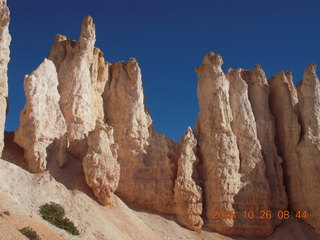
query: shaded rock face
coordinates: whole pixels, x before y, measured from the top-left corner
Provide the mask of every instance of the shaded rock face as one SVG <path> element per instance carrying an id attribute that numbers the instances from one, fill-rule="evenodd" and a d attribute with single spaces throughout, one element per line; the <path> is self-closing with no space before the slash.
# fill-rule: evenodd
<path id="1" fill-rule="evenodd" d="M 197 90 L 200 109 L 197 122 L 197 128 L 196 132 L 202 164 L 201 171 L 201 177 L 204 182 L 204 186 L 206 206 L 206 216 L 209 220 L 209 228 L 216 231 L 230 234 L 235 222 L 233 219 L 222 218 L 220 219 L 212 219 L 212 215 L 213 211 L 232 211 L 236 209 L 233 205 L 235 195 L 241 190 L 241 175 L 239 172 L 240 164 L 236 138 L 231 128 L 232 114 L 229 99 L 229 82 L 226 78 L 221 68 L 223 62 L 221 57 L 212 53 L 208 53 L 205 57 L 201 66 L 196 68 L 199 77 Z"/>
<path id="2" fill-rule="evenodd" d="M 282 209 L 286 209 L 286 202 L 284 186 L 279 184 L 271 189 L 270 185 L 274 180 L 266 173 L 274 171 L 274 159 L 269 159 L 269 164 L 264 157 L 260 136 L 263 140 L 265 136 L 261 137 L 262 128 L 256 120 L 255 115 L 255 110 L 250 99 L 250 88 L 243 78 L 243 69 L 232 70 L 225 76 L 221 68 L 223 62 L 220 56 L 209 52 L 205 57 L 201 66 L 196 69 L 199 77 L 198 88 L 198 94 L 200 109 L 197 125 L 198 152 L 201 160 L 200 175 L 204 182 L 204 186 L 206 206 L 206 216 L 208 220 L 208 228 L 229 235 L 254 236 L 264 236 L 271 233 L 276 223 L 275 219 L 264 221 L 257 219 L 247 220 L 243 215 L 243 211 L 252 211 L 258 215 L 263 211 Z M 221 211 L 236 212 L 239 218 L 225 217 L 214 217 L 214 213 Z M 280 198 L 276 195 L 279 191 L 283 190 L 284 199 L 282 204 L 275 205 L 273 201 L 278 203 L 282 200 L 273 200 L 273 197 Z M 273 140 L 274 152 L 278 162 L 279 160 Z M 267 170 L 270 164 L 272 170 Z M 278 172 L 281 178 L 282 172 Z M 278 192 L 273 192 L 276 188 Z"/>
<path id="3" fill-rule="evenodd" d="M 271 112 L 269 103 L 270 99 L 270 89 L 264 72 L 258 64 L 252 71 L 242 71 L 241 73 L 242 77 L 248 85 L 248 95 L 249 99 L 255 119 L 257 131 L 257 136 L 260 142 L 262 154 L 266 165 L 266 173 L 271 191 L 270 206 L 271 210 L 286 209 L 288 202 L 283 178 L 282 159 L 278 154 L 278 151 L 275 142 L 276 131 L 275 128 L 274 118 Z"/>
<path id="4" fill-rule="evenodd" d="M 296 178 L 300 176 L 298 184 L 293 190 L 297 193 L 290 199 L 292 207 L 295 211 L 302 210 L 306 210 L 309 215 L 305 221 L 314 227 L 320 235 L 320 207 L 319 203 L 320 199 L 320 83 L 316 73 L 316 66 L 312 64 L 305 69 L 303 81 L 297 86 L 301 125 L 302 133 L 301 138 L 297 148 L 297 152 L 299 161 L 298 166 L 299 168 L 297 172 L 288 172 L 292 175 L 296 174 Z"/>
<path id="5" fill-rule="evenodd" d="M 144 104 L 144 98 L 141 77 L 141 71 L 135 59 L 130 59 L 129 63 L 119 62 L 110 67 L 110 78 L 106 85 L 103 95 L 105 115 L 106 122 L 114 128 L 114 134 L 115 142 L 119 145 L 118 154 L 118 158 L 121 168 L 120 181 L 116 193 L 126 201 L 138 207 L 173 214 L 175 213 L 173 191 L 176 172 L 176 147 L 170 139 L 163 135 L 159 134 L 153 129 L 152 120 Z"/>
<path id="6" fill-rule="evenodd" d="M 0 106 L 1 104 L 0 113 L 0 154 L 1 156 L 4 145 L 4 134 L 5 120 L 7 108 L 8 86 L 7 73 L 7 69 L 8 63 L 10 59 L 9 55 L 10 53 L 9 47 L 11 40 L 11 36 L 10 36 L 8 28 L 10 20 L 9 15 L 9 11 L 6 0 L 0 0 Z"/>
<path id="7" fill-rule="evenodd" d="M 105 206 L 112 205 L 114 201 L 114 197 L 113 194 L 116 189 L 117 188 L 120 176 L 120 166 L 117 160 L 117 146 L 114 141 L 113 134 L 113 128 L 104 124 L 104 123 L 98 120 L 95 129 L 89 133 L 88 140 L 88 146 L 89 146 L 87 154 L 83 160 L 83 167 L 86 179 L 87 184 L 92 188 L 95 195 L 100 203 Z"/>
<path id="8" fill-rule="evenodd" d="M 47 152 L 50 145 L 53 144 L 54 140 L 62 138 L 66 131 L 66 124 L 59 106 L 59 102 L 60 96 L 58 92 L 58 80 L 55 65 L 49 60 L 45 59 L 43 63 L 31 74 L 26 76 L 24 83 L 24 88 L 26 95 L 26 104 L 20 115 L 20 124 L 19 128 L 15 133 L 14 141 L 24 149 L 24 155 L 28 165 L 28 169 L 32 172 L 40 172 L 46 170 L 47 158 Z M 61 151 L 64 149 L 61 146 Z"/>
<path id="9" fill-rule="evenodd" d="M 300 125 L 295 110 L 297 103 L 297 92 L 293 84 L 290 72 L 285 75 L 283 71 L 279 71 L 278 74 L 273 77 L 269 80 L 270 90 L 270 105 L 272 113 L 275 117 L 276 137 L 277 148 L 279 153 L 284 160 L 286 187 L 289 197 L 291 203 L 297 200 L 300 202 L 301 193 L 296 191 L 297 187 L 299 189 L 302 187 L 299 179 L 302 177 L 298 174 L 299 170 L 300 161 L 297 154 L 297 146 L 300 136 Z"/>
<path id="10" fill-rule="evenodd" d="M 174 194 L 175 201 L 177 206 L 176 209 L 176 215 L 179 222 L 190 229 L 194 230 L 198 230 L 202 229 L 203 221 L 201 217 L 202 211 L 202 189 L 195 182 L 192 177 L 193 176 L 195 167 L 194 166 L 197 159 L 194 151 L 196 147 L 197 142 L 190 127 L 188 128 L 180 143 L 181 145 L 180 156 L 178 160 L 178 164 L 177 177 L 175 181 Z"/>
<path id="11" fill-rule="evenodd" d="M 95 35 L 95 26 L 91 17 L 86 17 L 83 22 L 79 41 L 68 40 L 65 36 L 57 35 L 56 40 L 47 58 L 53 61 L 57 69 L 59 84 L 59 91 L 61 98 L 59 103 L 63 114 L 67 124 L 67 139 L 70 143 L 68 150 L 71 154 L 80 159 L 84 157 L 88 148 L 86 138 L 89 132 L 93 130 L 95 126 L 96 120 L 104 120 L 103 103 L 101 96 L 108 77 L 108 65 L 104 60 L 102 52 L 94 46 L 96 40 Z"/>

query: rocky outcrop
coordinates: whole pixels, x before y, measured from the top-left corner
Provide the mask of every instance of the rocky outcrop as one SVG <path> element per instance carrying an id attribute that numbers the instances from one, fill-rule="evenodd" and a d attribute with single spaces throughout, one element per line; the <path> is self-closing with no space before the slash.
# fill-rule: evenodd
<path id="1" fill-rule="evenodd" d="M 59 84 L 59 92 L 61 97 L 60 104 L 61 109 L 67 124 L 67 139 L 70 143 L 68 150 L 71 154 L 80 159 L 84 157 L 88 148 L 86 139 L 88 132 L 92 131 L 95 127 L 96 120 L 104 120 L 103 107 L 103 102 L 101 96 L 108 77 L 108 65 L 104 60 L 102 52 L 94 46 L 96 40 L 95 31 L 95 26 L 91 17 L 86 17 L 83 22 L 79 41 L 68 40 L 65 36 L 57 35 L 56 40 L 47 58 L 53 61 L 57 69 Z"/>
<path id="2" fill-rule="evenodd" d="M 285 73 L 279 70 L 278 74 L 273 77 L 269 80 L 270 90 L 270 105 L 272 113 L 275 117 L 276 137 L 276 142 L 279 154 L 284 160 L 285 177 L 286 181 L 286 187 L 291 204 L 296 201 L 300 202 L 302 197 L 301 193 L 296 190 L 302 187 L 300 182 L 301 176 L 298 174 L 300 162 L 296 151 L 300 136 L 300 125 L 295 110 L 298 101 L 297 97 L 297 93 L 292 81 L 292 77 L 290 72 Z"/>
<path id="3" fill-rule="evenodd" d="M 95 195 L 100 203 L 105 206 L 112 205 L 114 201 L 114 197 L 113 194 L 116 189 L 118 185 L 120 174 L 120 166 L 117 160 L 117 146 L 114 141 L 113 136 L 113 128 L 104 124 L 104 123 L 98 120 L 95 129 L 89 133 L 88 140 L 88 152 L 86 156 L 83 160 L 83 167 L 86 179 L 87 184 L 92 188 Z"/>
<path id="4" fill-rule="evenodd" d="M 205 57 L 201 66 L 196 69 L 199 77 L 198 88 L 198 94 L 200 109 L 197 125 L 197 136 L 199 148 L 199 156 L 202 162 L 200 175 L 204 182 L 206 209 L 206 216 L 208 220 L 208 228 L 229 235 L 256 236 L 263 236 L 271 233 L 275 225 L 273 220 L 264 221 L 256 218 L 249 220 L 244 216 L 244 212 L 252 211 L 258 216 L 264 211 L 273 209 L 269 179 L 266 177 L 267 167 L 262 152 L 254 111 L 250 103 L 247 84 L 242 77 L 243 69 L 232 70 L 225 76 L 221 68 L 223 62 L 220 56 L 209 52 Z M 220 213 L 227 215 L 222 217 L 214 213 Z M 236 213 L 236 217 L 230 213 Z"/>
<path id="5" fill-rule="evenodd" d="M 7 108 L 8 87 L 7 70 L 7 66 L 10 59 L 9 55 L 10 53 L 9 47 L 11 40 L 11 36 L 10 36 L 8 28 L 10 20 L 9 15 L 9 10 L 7 6 L 7 0 L 0 0 L 0 106 L 1 104 L 0 113 L 0 154 L 1 156 L 4 145 L 4 134 L 5 120 Z"/>
<path id="6" fill-rule="evenodd" d="M 21 114 L 20 126 L 15 135 L 15 141 L 23 147 L 30 172 L 45 171 L 47 159 L 53 156 L 62 168 L 67 158 L 66 149 L 75 157 L 83 161 L 83 168 L 87 182 L 102 205 L 112 205 L 115 193 L 132 206 L 147 210 L 176 215 L 181 224 L 192 230 L 200 230 L 204 223 L 212 230 L 228 235 L 236 235 L 254 238 L 269 235 L 281 221 L 276 215 L 278 210 L 287 209 L 288 203 L 284 182 L 287 187 L 291 211 L 307 211 L 308 216 L 305 220 L 319 231 L 318 203 L 320 198 L 319 174 L 320 132 L 320 84 L 313 64 L 308 67 L 297 91 L 292 82 L 292 74 L 280 72 L 268 82 L 262 69 L 258 65 L 251 71 L 241 69 L 231 70 L 226 75 L 222 70 L 223 59 L 213 52 L 205 55 L 202 65 L 196 68 L 199 78 L 197 93 L 200 107 L 195 134 L 189 128 L 180 142 L 176 143 L 154 129 L 151 117 L 145 105 L 140 68 L 134 57 L 127 62 L 106 63 L 101 51 L 95 47 L 95 27 L 91 17 L 86 17 L 83 22 L 79 41 L 72 41 L 59 34 L 47 58 L 35 72 L 25 78 L 27 103 Z M 0 55 L 5 60 L 1 62 L 5 75 L 8 53 L 5 49 Z M 5 86 L 1 91 L 0 101 L 5 100 L 6 92 Z M 283 176 L 282 159 L 284 159 L 285 181 Z M 9 36 L 0 39 L 8 44 Z M 269 214 L 273 214 L 272 220 L 268 218 Z M 202 216 L 202 206 L 205 212 Z"/>
<path id="7" fill-rule="evenodd" d="M 252 71 L 242 71 L 241 75 L 248 85 L 248 95 L 249 99 L 255 119 L 257 131 L 257 135 L 261 145 L 261 149 L 266 167 L 266 173 L 271 191 L 270 206 L 271 209 L 275 214 L 278 209 L 286 209 L 288 202 L 283 178 L 282 159 L 278 154 L 275 142 L 275 135 L 276 135 L 274 119 L 270 109 L 270 89 L 264 72 L 258 64 Z"/>
<path id="8" fill-rule="evenodd" d="M 235 222 L 233 218 L 213 218 L 213 211 L 235 211 L 234 200 L 234 196 L 241 190 L 241 175 L 239 172 L 240 164 L 236 138 L 231 128 L 232 114 L 229 99 L 229 83 L 220 67 L 223 63 L 221 56 L 211 53 L 205 55 L 202 65 L 196 68 L 199 78 L 197 91 L 200 109 L 197 122 L 197 128 L 196 132 L 202 164 L 200 172 L 204 182 L 204 186 L 206 206 L 206 216 L 209 220 L 208 224 L 210 229 L 227 234 L 233 234 L 232 230 Z"/>
<path id="9" fill-rule="evenodd" d="M 297 211 L 307 211 L 308 215 L 305 221 L 314 227 L 320 235 L 320 209 L 319 205 L 320 197 L 320 83 L 316 73 L 316 68 L 315 64 L 312 64 L 305 69 L 303 81 L 299 83 L 297 87 L 302 135 L 298 146 L 297 151 L 299 162 L 297 171 L 287 173 L 293 175 L 300 176 L 298 180 L 300 180 L 293 183 L 298 183 L 293 190 L 297 193 L 290 198 L 290 202 L 293 209 Z"/>
<path id="10" fill-rule="evenodd" d="M 118 161 L 121 167 L 120 181 L 116 193 L 126 201 L 138 207 L 173 214 L 175 213 L 175 208 L 173 192 L 176 172 L 176 148 L 173 142 L 167 137 L 156 132 L 153 127 L 151 118 L 144 104 L 144 98 L 141 77 L 141 72 L 137 62 L 132 58 L 128 63 L 118 62 L 110 67 L 110 78 L 106 85 L 103 95 L 106 122 L 114 128 L 114 134 L 115 142 L 119 145 L 118 154 Z"/>
<path id="11" fill-rule="evenodd" d="M 175 181 L 174 194 L 175 201 L 177 206 L 176 211 L 177 220 L 183 225 L 193 230 L 198 230 L 202 229 L 203 221 L 201 217 L 202 211 L 202 189 L 197 185 L 193 179 L 194 170 L 195 168 L 194 166 L 197 159 L 194 151 L 196 147 L 197 142 L 190 127 L 187 131 L 181 140 L 181 145 L 180 156 L 178 160 L 178 164 L 177 177 Z"/>
<path id="12" fill-rule="evenodd" d="M 242 69 L 238 69 L 236 70 L 230 70 L 226 76 L 230 84 L 229 95 L 230 93 L 230 105 L 232 112 L 233 119 L 231 123 L 231 128 L 237 139 L 237 146 L 239 150 L 239 157 L 240 165 L 239 172 L 241 175 L 241 189 L 234 198 L 234 202 L 235 208 L 238 213 L 245 211 L 253 211 L 258 216 L 264 211 L 271 209 L 271 193 L 268 180 L 266 177 L 266 166 L 264 161 L 260 142 L 257 135 L 257 129 L 254 116 L 248 95 L 248 84 L 243 80 L 241 75 Z M 245 218 L 240 218 L 234 225 L 235 228 L 240 227 L 246 236 L 254 236 L 271 234 L 274 227 L 275 222 L 271 220 L 263 221 L 260 219 L 256 219 L 249 221 Z"/>
<path id="13" fill-rule="evenodd" d="M 26 104 L 20 115 L 20 124 L 19 128 L 15 133 L 14 141 L 24 149 L 24 155 L 28 165 L 28 169 L 32 172 L 40 172 L 46 170 L 48 147 L 53 144 L 54 140 L 58 140 L 63 137 L 66 131 L 66 124 L 60 109 L 59 104 L 60 96 L 58 92 L 58 82 L 56 70 L 54 64 L 49 60 L 45 59 L 43 63 L 31 74 L 26 76 L 24 83 L 24 88 L 26 96 Z M 63 146 L 59 149 L 63 152 Z"/>

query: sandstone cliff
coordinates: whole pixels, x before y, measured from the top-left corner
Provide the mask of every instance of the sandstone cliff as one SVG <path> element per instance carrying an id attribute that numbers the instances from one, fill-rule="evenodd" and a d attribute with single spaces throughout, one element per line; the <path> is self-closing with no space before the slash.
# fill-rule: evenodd
<path id="1" fill-rule="evenodd" d="M 197 158 L 195 154 L 195 150 L 197 142 L 190 127 L 185 134 L 182 139 L 181 144 L 180 156 L 178 160 L 178 166 L 177 177 L 175 181 L 174 194 L 176 205 L 177 205 L 176 210 L 177 219 L 180 223 L 193 230 L 198 230 L 202 229 L 203 221 L 201 217 L 202 211 L 202 189 L 195 182 L 193 178 L 195 171 L 195 165 Z"/>
<path id="2" fill-rule="evenodd" d="M 209 229 L 228 235 L 236 235 L 255 238 L 269 235 L 282 220 L 276 216 L 278 210 L 287 210 L 289 196 L 289 211 L 306 210 L 309 215 L 306 221 L 319 231 L 319 208 L 317 204 L 320 197 L 319 187 L 320 85 L 313 64 L 307 68 L 302 82 L 296 91 L 290 72 L 285 74 L 281 71 L 268 82 L 263 70 L 257 65 L 252 71 L 240 69 L 230 71 L 226 74 L 222 71 L 223 57 L 213 53 L 206 54 L 201 66 L 196 68 L 199 78 L 197 91 L 200 109 L 195 133 L 189 128 L 179 142 L 175 143 L 169 138 L 157 132 L 145 104 L 141 71 L 136 60 L 132 58 L 127 62 L 108 63 L 99 49 L 95 47 L 95 26 L 91 17 L 86 17 L 83 22 L 79 41 L 70 40 L 58 34 L 48 57 L 35 72 L 25 78 L 27 103 L 21 114 L 20 126 L 15 135 L 15 141 L 23 147 L 30 172 L 44 172 L 48 158 L 55 158 L 61 168 L 68 160 L 72 163 L 76 159 L 81 161 L 87 184 L 91 187 L 98 201 L 103 205 L 113 205 L 114 193 L 131 206 L 141 209 L 176 215 L 181 225 L 193 230 L 201 230 L 204 223 Z M 266 218 L 266 211 L 274 216 L 270 219 Z M 249 219 L 249 212 L 254 213 L 256 217 Z"/>
<path id="3" fill-rule="evenodd" d="M 5 120 L 7 108 L 8 87 L 7 72 L 7 66 L 10 59 L 9 56 L 10 51 L 9 46 L 11 41 L 11 37 L 8 28 L 10 19 L 9 16 L 9 10 L 7 6 L 7 0 L 0 0 L 0 103 L 1 107 L 0 112 L 0 154 L 1 156 L 4 145 L 3 138 L 4 140 L 4 134 Z"/>
<path id="4" fill-rule="evenodd" d="M 28 169 L 32 172 L 41 172 L 46 169 L 47 159 L 47 152 L 49 151 L 49 147 L 54 141 L 62 138 L 66 131 L 66 124 L 60 109 L 59 104 L 60 96 L 57 89 L 58 81 L 56 70 L 54 64 L 49 60 L 45 59 L 43 63 L 31 74 L 26 76 L 24 83 L 24 88 L 26 95 L 26 104 L 20 115 L 20 124 L 19 128 L 15 133 L 14 141 L 24 149 L 25 157 L 28 165 Z M 54 153 L 59 155 L 59 150 Z"/>
<path id="5" fill-rule="evenodd" d="M 307 211 L 308 215 L 306 222 L 312 225 L 320 235 L 320 207 L 319 203 L 320 199 L 320 83 L 316 73 L 316 66 L 313 64 L 307 67 L 304 73 L 303 81 L 298 84 L 298 95 L 300 115 L 302 134 L 297 150 L 299 161 L 299 171 L 288 174 L 295 174 L 300 176 L 298 185 L 294 189 L 296 192 L 292 199 L 292 208 L 297 211 L 301 210 L 303 211 Z M 297 199 L 294 197 L 299 194 Z"/>
<path id="6" fill-rule="evenodd" d="M 89 148 L 86 156 L 83 160 L 83 167 L 86 179 L 87 184 L 92 188 L 95 195 L 100 203 L 105 206 L 108 205 L 112 205 L 114 201 L 114 197 L 113 194 L 116 189 L 118 185 L 120 174 L 120 166 L 117 160 L 117 146 L 114 142 L 113 135 L 113 128 L 105 125 L 102 121 L 97 121 L 95 129 L 89 133 L 88 140 L 88 144 Z"/>
<path id="7" fill-rule="evenodd" d="M 136 60 L 132 58 L 127 63 L 119 62 L 110 67 L 110 78 L 106 85 L 103 95 L 105 115 L 106 122 L 114 128 L 114 134 L 115 142 L 119 145 L 118 154 L 118 160 L 121 166 L 120 181 L 116 193 L 126 201 L 138 207 L 146 209 L 155 210 L 161 212 L 175 214 L 175 208 L 173 192 L 177 166 L 176 159 L 175 147 L 172 141 L 167 137 L 156 132 L 153 127 L 151 118 L 145 106 L 140 69 Z"/>
<path id="8" fill-rule="evenodd" d="M 108 67 L 104 60 L 103 55 L 100 50 L 94 47 L 96 39 L 95 34 L 95 26 L 91 17 L 86 17 L 83 22 L 79 41 L 68 40 L 65 36 L 57 35 L 56 40 L 49 54 L 48 58 L 54 62 L 58 73 L 60 101 L 60 106 L 67 125 L 67 138 L 70 143 L 68 150 L 71 154 L 81 159 L 85 156 L 88 147 L 86 138 L 89 132 L 93 130 L 95 126 L 96 120 L 104 120 L 103 108 L 101 95 L 104 89 L 105 84 L 108 78 Z"/>

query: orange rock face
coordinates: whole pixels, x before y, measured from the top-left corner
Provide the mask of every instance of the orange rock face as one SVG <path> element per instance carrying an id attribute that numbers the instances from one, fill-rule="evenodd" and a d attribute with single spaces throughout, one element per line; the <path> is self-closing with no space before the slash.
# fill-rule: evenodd
<path id="1" fill-rule="evenodd" d="M 314 64 L 306 69 L 303 80 L 297 88 L 293 85 L 291 72 L 280 72 L 268 82 L 264 72 L 258 65 L 251 71 L 242 69 L 230 70 L 225 74 L 221 68 L 223 61 L 221 56 L 211 53 L 205 55 L 202 65 L 196 68 L 199 77 L 197 93 L 200 107 L 195 133 L 189 128 L 178 144 L 154 129 L 152 119 L 146 107 L 142 84 L 141 71 L 136 60 L 132 58 L 127 62 L 107 63 L 99 49 L 94 47 L 96 39 L 95 26 L 91 17 L 86 17 L 83 22 L 79 41 L 73 41 L 58 35 L 47 60 L 25 80 L 25 90 L 27 97 L 27 104 L 21 115 L 20 127 L 16 134 L 15 141 L 24 148 L 30 171 L 40 172 L 45 170 L 47 153 L 51 151 L 62 168 L 68 157 L 65 150 L 83 162 L 83 168 L 87 182 L 102 205 L 112 205 L 115 193 L 130 205 L 147 210 L 176 215 L 180 224 L 192 230 L 201 230 L 204 224 L 210 229 L 226 235 L 234 235 L 256 238 L 269 235 L 282 220 L 276 216 L 278 211 L 288 209 L 292 211 L 306 210 L 308 214 L 306 221 L 319 232 L 320 168 L 320 85 Z M 0 33 L 7 37 L 0 38 L 0 56 L 5 60 L 1 66 L 5 70 L 8 59 L 6 47 L 10 41 L 4 17 Z M 0 102 L 6 98 L 6 87 L 0 90 Z M 0 0 L 0 10 L 7 14 L 4 2 Z M 6 78 L 3 74 L 0 79 L 5 87 Z"/>

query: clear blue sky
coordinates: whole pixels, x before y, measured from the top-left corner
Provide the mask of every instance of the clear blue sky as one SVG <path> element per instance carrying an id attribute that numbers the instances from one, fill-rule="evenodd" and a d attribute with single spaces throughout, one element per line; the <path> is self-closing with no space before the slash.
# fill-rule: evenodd
<path id="1" fill-rule="evenodd" d="M 11 60 L 9 64 L 9 98 L 10 110 L 6 122 L 6 131 L 14 131 L 18 126 L 20 113 L 25 103 L 23 85 L 24 75 L 33 72 L 47 55 L 53 43 L 57 33 L 63 34 L 72 39 L 78 39 L 83 18 L 87 15 L 91 15 L 96 25 L 97 40 L 96 45 L 104 52 L 106 60 L 113 63 L 123 60 L 128 61 L 131 56 L 136 58 L 142 70 L 143 83 L 147 106 L 149 108 L 157 130 L 176 140 L 180 138 L 188 126 L 195 127 L 198 111 L 198 103 L 196 94 L 197 78 L 194 68 L 201 64 L 204 54 L 210 51 L 221 54 L 225 63 L 223 69 L 240 67 L 250 69 L 259 63 L 270 79 L 279 69 L 292 70 L 295 83 L 302 79 L 304 68 L 311 62 L 320 63 L 320 0 L 314 0 L 271 0 L 267 1 L 231 0 L 129 0 L 63 0 L 48 1 L 32 0 L 24 1 L 8 0 L 11 16 L 10 31 L 12 36 L 11 51 Z"/>

